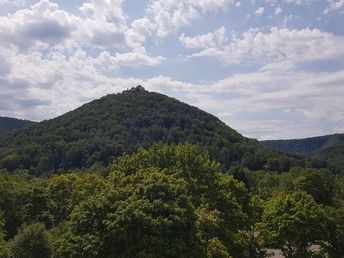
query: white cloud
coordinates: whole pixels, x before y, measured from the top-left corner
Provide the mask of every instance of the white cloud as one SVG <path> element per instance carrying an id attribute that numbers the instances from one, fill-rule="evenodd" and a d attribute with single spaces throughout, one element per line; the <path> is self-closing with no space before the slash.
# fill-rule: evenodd
<path id="1" fill-rule="evenodd" d="M 122 1 L 114 0 L 115 1 L 104 0 L 98 1 L 90 0 L 84 3 L 80 8 L 81 15 L 77 16 L 62 9 L 56 4 L 46 0 L 42 0 L 28 8 L 21 9 L 11 15 L 0 17 L 0 41 L 3 46 L 14 46 L 21 50 L 26 50 L 30 48 L 38 46 L 42 48 L 54 47 L 59 44 L 63 44 L 72 41 L 84 47 L 97 48 L 103 50 L 107 48 L 126 49 L 141 47 L 141 42 L 145 42 L 145 34 L 149 33 L 149 25 L 147 19 L 140 19 L 135 21 L 130 25 L 126 24 L 126 19 L 121 6 Z"/>
<path id="2" fill-rule="evenodd" d="M 278 15 L 282 13 L 283 11 L 280 7 L 276 7 L 278 8 L 275 8 L 275 13 L 274 11 L 275 15 Z"/>
<path id="3" fill-rule="evenodd" d="M 329 6 L 325 9 L 324 13 L 327 14 L 332 11 L 337 11 L 343 9 L 344 9 L 344 0 L 330 0 Z"/>
<path id="4" fill-rule="evenodd" d="M 74 24 L 75 18 L 64 11 L 59 10 L 57 5 L 45 0 L 43 0 L 38 3 L 30 7 L 30 9 L 22 9 L 16 12 L 12 15 L 4 16 L 0 16 L 0 41 L 3 47 L 5 46 L 10 47 L 16 47 L 21 50 L 25 51 L 29 48 L 37 46 L 45 48 L 50 45 L 55 45 L 62 42 L 68 38 L 69 38 L 72 32 L 75 28 Z"/>
<path id="5" fill-rule="evenodd" d="M 138 42 L 145 42 L 147 36 L 151 35 L 152 31 L 154 28 L 152 24 L 150 22 L 146 17 L 138 19 L 137 19 L 132 22 L 131 27 L 130 33 L 132 33 L 131 40 Z"/>
<path id="6" fill-rule="evenodd" d="M 182 27 L 188 25 L 193 21 L 199 18 L 204 14 L 211 12 L 216 12 L 220 11 L 225 10 L 230 3 L 229 0 L 180 0 L 176 1 L 170 0 L 154 0 L 156 1 L 151 1 L 146 11 L 147 15 L 151 22 L 153 28 L 154 27 L 158 37 L 163 38 L 169 34 L 173 32 L 177 31 Z"/>
<path id="7" fill-rule="evenodd" d="M 226 31 L 224 27 L 222 27 L 213 32 L 210 32 L 206 34 L 198 35 L 194 37 L 191 37 L 185 36 L 184 32 L 179 38 L 179 39 L 184 46 L 188 48 L 209 48 L 209 47 L 213 48 L 218 46 L 222 46 L 225 40 L 225 35 Z"/>
<path id="8" fill-rule="evenodd" d="M 26 2 L 26 0 L 0 0 L 0 6 L 2 6 L 8 4 L 14 5 L 17 6 L 24 6 Z"/>
<path id="9" fill-rule="evenodd" d="M 160 56 L 154 57 L 149 56 L 145 53 L 131 52 L 122 53 L 124 54 L 116 53 L 114 57 L 108 52 L 102 52 L 99 56 L 95 61 L 101 64 L 105 67 L 109 68 L 126 67 L 149 66 L 155 66 L 160 64 L 164 59 L 164 58 Z"/>
<path id="10" fill-rule="evenodd" d="M 299 5 L 309 5 L 319 0 L 264 0 L 268 3 L 273 4 L 271 5 L 280 4 L 281 2 L 283 3 Z"/>
<path id="11" fill-rule="evenodd" d="M 195 57 L 210 56 L 214 57 L 228 64 L 243 64 L 252 62 L 266 64 L 272 62 L 291 61 L 296 63 L 309 62 L 319 60 L 337 59 L 344 56 L 344 37 L 335 35 L 327 32 L 323 32 L 317 29 L 280 29 L 275 27 L 265 33 L 255 29 L 251 29 L 246 32 L 239 38 L 235 37 L 230 43 L 222 48 L 206 49 L 198 53 L 193 54 Z"/>
<path id="12" fill-rule="evenodd" d="M 263 8 L 265 7 L 258 7 L 255 12 L 256 16 L 258 16 L 258 17 L 262 15 L 263 14 L 265 9 Z"/>

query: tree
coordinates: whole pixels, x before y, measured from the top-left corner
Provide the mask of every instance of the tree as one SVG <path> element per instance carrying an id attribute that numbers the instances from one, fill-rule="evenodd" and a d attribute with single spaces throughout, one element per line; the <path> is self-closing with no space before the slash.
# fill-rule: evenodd
<path id="1" fill-rule="evenodd" d="M 326 205 L 331 205 L 332 203 L 336 188 L 335 179 L 334 175 L 328 170 L 324 169 L 316 170 L 318 169 L 301 169 L 300 174 L 293 182 L 294 188 L 299 191 L 304 191 L 313 196 L 314 199 L 319 203 Z"/>
<path id="2" fill-rule="evenodd" d="M 6 232 L 6 238 L 12 238 L 16 233 L 18 227 L 25 222 L 27 215 L 25 204 L 27 201 L 28 187 L 28 183 L 25 175 L 11 175 L 7 173 L 0 171 L 0 208 L 3 212 L 3 216 L 6 223 L 5 224 L 4 229 Z"/>
<path id="3" fill-rule="evenodd" d="M 117 184 L 112 191 L 101 194 L 81 203 L 73 212 L 71 216 L 72 233 L 69 237 L 70 241 L 62 244 L 69 246 L 72 242 L 71 251 L 82 257 L 195 257 L 192 252 L 197 253 L 196 241 L 193 227 L 195 218 L 189 196 L 187 194 L 187 185 L 185 181 L 172 175 L 167 175 L 156 169 L 143 169 L 143 170 L 127 177 L 117 178 Z M 82 246 L 81 253 L 75 250 Z"/>
<path id="4" fill-rule="evenodd" d="M 217 238 L 216 237 L 209 240 L 207 248 L 207 258 L 231 258 L 231 257 L 228 252 L 228 251 L 221 241 Z"/>
<path id="5" fill-rule="evenodd" d="M 94 195 L 103 190 L 106 186 L 104 178 L 94 173 L 87 173 L 82 175 L 75 173 L 66 174 L 57 176 L 48 179 L 46 183 L 46 190 L 49 196 L 55 205 L 53 213 L 55 218 L 55 222 L 58 223 L 62 221 L 67 220 L 72 211 L 77 204 L 86 199 L 90 196 Z"/>
<path id="6" fill-rule="evenodd" d="M 188 144 L 184 145 L 170 146 L 160 144 L 154 146 L 147 150 L 143 149 L 132 155 L 125 155 L 112 165 L 108 176 L 109 188 L 102 191 L 80 202 L 72 211 L 69 230 L 60 238 L 64 240 L 57 241 L 56 250 L 61 253 L 59 257 L 197 257 L 228 257 L 236 254 L 242 257 L 249 257 L 246 248 L 247 238 L 240 239 L 242 232 L 248 229 L 247 211 L 249 198 L 243 183 L 239 183 L 230 176 L 222 175 L 219 163 L 210 161 L 208 156 L 199 152 L 198 147 Z"/>
<path id="7" fill-rule="evenodd" d="M 52 250 L 48 234 L 46 230 L 44 225 L 39 223 L 28 225 L 23 225 L 20 229 L 17 235 L 11 240 L 10 245 L 10 257 L 13 258 L 50 258 L 52 255 Z"/>
<path id="8" fill-rule="evenodd" d="M 5 240 L 4 224 L 4 220 L 2 211 L 0 209 L 0 258 L 4 258 L 8 257 L 8 245 L 6 241 Z"/>
<path id="9" fill-rule="evenodd" d="M 342 258 L 344 253 L 344 206 L 339 208 L 327 207 L 326 211 L 327 231 L 328 232 L 326 241 L 322 243 L 330 258 Z"/>
<path id="10" fill-rule="evenodd" d="M 295 192 L 288 195 L 281 194 L 270 201 L 264 211 L 262 218 L 262 222 L 258 224 L 262 236 L 264 240 L 265 244 L 280 248 L 286 257 L 310 257 L 312 254 L 309 248 L 312 245 L 321 243 L 326 236 L 325 214 L 323 208 L 315 202 L 311 195 L 304 192 Z"/>

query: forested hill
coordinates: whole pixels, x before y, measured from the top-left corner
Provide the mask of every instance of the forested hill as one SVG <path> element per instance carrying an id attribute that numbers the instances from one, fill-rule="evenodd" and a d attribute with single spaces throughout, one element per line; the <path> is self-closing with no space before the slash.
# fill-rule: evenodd
<path id="1" fill-rule="evenodd" d="M 315 160 L 324 160 L 331 166 L 339 168 L 344 169 L 344 134 L 336 134 L 332 135 L 328 135 L 324 136 L 301 139 L 285 140 L 281 140 L 263 141 L 263 144 L 277 151 L 285 153 L 302 157 L 310 157 Z"/>
<path id="2" fill-rule="evenodd" d="M 329 135 L 316 137 L 312 137 L 303 139 L 279 140 L 263 141 L 263 144 L 275 150 L 286 153 L 294 155 L 303 156 L 303 157 L 310 156 L 319 152 L 325 149 L 340 146 L 344 146 L 344 134 L 335 134 L 333 135 Z"/>
<path id="3" fill-rule="evenodd" d="M 287 170 L 293 160 L 270 150 L 257 141 L 245 138 L 215 117 L 201 110 L 164 95 L 147 91 L 139 86 L 118 94 L 112 94 L 86 104 L 75 110 L 54 119 L 42 122 L 6 137 L 0 138 L 0 167 L 5 168 L 10 171 L 17 169 L 27 169 L 32 173 L 38 175 L 61 170 L 78 169 L 95 169 L 106 166 L 125 151 L 131 153 L 141 147 L 147 147 L 157 142 L 161 142 L 169 144 L 186 142 L 199 144 L 207 150 L 212 158 L 220 161 L 224 168 L 228 168 L 232 165 L 237 164 L 255 170 L 268 166 L 271 170 Z"/>
<path id="4" fill-rule="evenodd" d="M 26 128 L 34 124 L 34 122 L 30 121 L 7 117 L 0 117 L 0 134 L 8 133 L 13 132 L 20 129 Z"/>

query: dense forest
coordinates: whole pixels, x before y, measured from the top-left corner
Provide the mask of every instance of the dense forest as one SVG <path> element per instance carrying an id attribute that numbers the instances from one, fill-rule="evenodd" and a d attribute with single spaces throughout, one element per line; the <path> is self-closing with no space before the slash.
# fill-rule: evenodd
<path id="1" fill-rule="evenodd" d="M 0 135 L 2 134 L 11 133 L 20 129 L 26 128 L 36 123 L 28 120 L 24 120 L 6 117 L 0 117 Z"/>
<path id="2" fill-rule="evenodd" d="M 29 127 L 0 136 L 0 258 L 159 258 L 251 258 L 268 257 L 273 252 L 282 252 L 286 258 L 344 258 L 344 174 L 342 168 L 330 165 L 321 159 L 292 156 L 274 151 L 255 140 L 244 137 L 210 114 L 163 95 L 146 91 L 140 86 L 119 94 L 108 95 L 54 119 L 34 124 Z"/>
<path id="3" fill-rule="evenodd" d="M 119 257 L 227 257 L 265 257 L 267 248 L 271 247 L 280 249 L 286 257 L 327 257 L 340 258 L 344 252 L 344 178 L 325 169 L 294 168 L 287 172 L 280 174 L 267 171 L 251 171 L 245 168 L 234 167 L 227 171 L 223 171 L 220 164 L 210 160 L 209 156 L 198 147 L 190 144 L 172 145 L 158 144 L 146 149 L 139 149 L 136 153 L 123 155 L 110 165 L 106 174 L 92 173 L 70 173 L 36 178 L 24 173 L 9 173 L 4 171 L 0 172 L 0 257 L 58 257 L 62 258 Z M 237 175 L 242 175 L 239 181 Z"/>
<path id="4" fill-rule="evenodd" d="M 312 137 L 303 139 L 279 140 L 263 141 L 263 144 L 277 151 L 288 154 L 295 155 L 302 157 L 306 157 L 313 160 L 324 161 L 330 166 L 339 168 L 344 170 L 344 134 L 335 134 L 333 135 L 329 135 L 316 137 Z"/>
<path id="5" fill-rule="evenodd" d="M 75 110 L 54 119 L 38 123 L 28 128 L 0 138 L 0 166 L 10 171 L 21 169 L 28 170 L 31 175 L 39 175 L 74 169 L 91 170 L 104 168 L 112 161 L 124 153 L 132 153 L 141 147 L 148 147 L 157 142 L 175 144 L 187 142 L 200 145 L 207 151 L 212 159 L 219 161 L 225 169 L 237 164 L 255 171 L 265 167 L 275 171 L 287 171 L 291 166 L 300 165 L 303 161 L 272 151 L 255 140 L 246 138 L 227 126 L 217 118 L 203 111 L 161 94 L 146 91 L 141 87 L 136 87 L 119 94 L 112 94 L 87 104 Z"/>

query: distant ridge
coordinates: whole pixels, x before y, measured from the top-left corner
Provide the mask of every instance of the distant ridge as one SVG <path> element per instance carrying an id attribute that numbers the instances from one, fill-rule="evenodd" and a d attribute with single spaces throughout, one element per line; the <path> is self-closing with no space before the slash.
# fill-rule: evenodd
<path id="1" fill-rule="evenodd" d="M 9 117 L 0 117 L 0 134 L 10 133 L 20 129 L 26 128 L 34 124 L 36 122 L 34 122 L 27 120 L 18 119 Z"/>
<path id="2" fill-rule="evenodd" d="M 344 134 L 335 134 L 331 135 L 321 136 L 316 137 L 312 137 L 301 139 L 279 140 L 274 140 L 262 141 L 262 143 L 271 148 L 278 151 L 294 155 L 303 156 L 303 157 L 310 156 L 317 153 L 322 150 L 332 147 L 344 145 Z"/>
<path id="3" fill-rule="evenodd" d="M 256 170 L 266 168 L 279 171 L 288 169 L 291 163 L 290 158 L 270 150 L 257 141 L 244 137 L 212 115 L 201 110 L 161 94 L 147 91 L 140 85 L 117 94 L 111 94 L 82 106 L 74 110 L 56 118 L 38 123 L 29 128 L 15 132 L 7 137 L 0 139 L 0 166 L 9 170 L 20 169 L 27 169 L 32 173 L 38 175 L 58 171 L 63 171 L 73 169 L 95 169 L 106 166 L 116 158 L 126 152 L 131 153 L 142 147 L 148 147 L 155 143 L 177 144 L 186 142 L 200 145 L 205 150 L 209 153 L 210 157 L 219 161 L 225 169 L 235 165 Z"/>
<path id="4" fill-rule="evenodd" d="M 313 137 L 302 139 L 280 140 L 275 140 L 263 141 L 262 143 L 270 148 L 280 152 L 292 155 L 296 155 L 302 157 L 308 157 L 312 158 L 327 161 L 331 165 L 344 169 L 344 134 L 335 134 L 323 136 Z"/>

